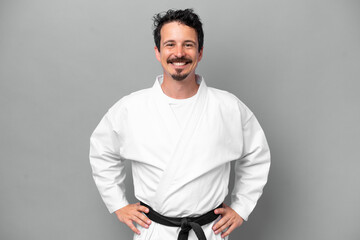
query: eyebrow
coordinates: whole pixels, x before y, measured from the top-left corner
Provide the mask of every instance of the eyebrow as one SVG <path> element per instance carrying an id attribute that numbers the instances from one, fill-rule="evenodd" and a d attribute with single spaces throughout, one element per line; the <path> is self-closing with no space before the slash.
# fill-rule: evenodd
<path id="1" fill-rule="evenodd" d="M 195 46 L 196 44 L 196 42 L 191 40 L 187 40 L 184 42 L 190 42 L 194 44 Z"/>
<path id="2" fill-rule="evenodd" d="M 190 42 L 196 45 L 196 42 L 192 40 L 187 40 L 183 41 L 186 43 Z M 177 42 L 174 40 L 168 40 L 164 42 L 163 45 L 167 44 L 165 43 Z"/>

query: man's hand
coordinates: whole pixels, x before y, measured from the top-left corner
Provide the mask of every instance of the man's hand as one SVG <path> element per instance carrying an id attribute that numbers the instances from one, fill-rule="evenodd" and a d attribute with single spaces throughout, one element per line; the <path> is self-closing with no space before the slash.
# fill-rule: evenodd
<path id="1" fill-rule="evenodd" d="M 140 232 L 135 226 L 132 221 L 134 221 L 140 225 L 145 228 L 148 228 L 151 223 L 150 219 L 145 215 L 141 212 L 148 213 L 149 209 L 144 206 L 140 205 L 140 203 L 135 203 L 137 204 L 130 204 L 116 211 L 115 212 L 119 220 L 127 225 L 134 233 L 139 234 L 140 234 Z"/>
<path id="2" fill-rule="evenodd" d="M 234 229 L 242 225 L 243 221 L 242 217 L 237 214 L 233 209 L 225 204 L 222 205 L 225 207 L 216 209 L 214 211 L 215 214 L 219 214 L 223 217 L 213 226 L 213 231 L 217 234 L 221 232 L 223 232 L 221 236 L 223 238 L 224 238 L 230 234 Z"/>

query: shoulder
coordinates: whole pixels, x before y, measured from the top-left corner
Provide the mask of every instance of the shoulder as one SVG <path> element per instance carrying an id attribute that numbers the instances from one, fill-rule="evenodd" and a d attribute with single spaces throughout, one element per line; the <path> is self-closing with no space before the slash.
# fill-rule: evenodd
<path id="1" fill-rule="evenodd" d="M 127 119 L 127 117 L 131 111 L 131 109 L 137 109 L 141 106 L 144 106 L 146 102 L 147 102 L 151 92 L 151 88 L 146 88 L 148 89 L 142 89 L 125 96 L 120 99 L 114 104 L 109 108 L 106 114 L 110 121 L 115 125 L 119 122 L 125 119 Z"/>
<path id="2" fill-rule="evenodd" d="M 145 89 L 139 90 L 123 97 L 114 104 L 109 110 L 111 112 L 117 112 L 139 104 L 143 104 L 147 101 L 151 94 L 151 88 L 147 88 Z"/>
<path id="3" fill-rule="evenodd" d="M 252 115 L 251 111 L 238 97 L 231 93 L 227 91 L 218 89 L 216 88 L 208 87 L 208 91 L 210 98 L 213 98 L 219 105 L 230 109 L 231 110 L 240 111 L 240 113 L 248 115 Z"/>
<path id="4" fill-rule="evenodd" d="M 235 95 L 227 91 L 211 87 L 208 87 L 208 91 L 210 95 L 215 97 L 219 100 L 224 101 L 231 103 L 232 102 L 236 102 L 240 101 Z"/>

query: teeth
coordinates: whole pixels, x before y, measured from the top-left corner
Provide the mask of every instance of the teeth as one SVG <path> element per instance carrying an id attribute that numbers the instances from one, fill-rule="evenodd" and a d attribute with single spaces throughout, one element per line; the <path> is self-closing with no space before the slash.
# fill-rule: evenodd
<path id="1" fill-rule="evenodd" d="M 185 65 L 185 62 L 173 62 L 173 64 L 177 66 L 181 66 Z"/>

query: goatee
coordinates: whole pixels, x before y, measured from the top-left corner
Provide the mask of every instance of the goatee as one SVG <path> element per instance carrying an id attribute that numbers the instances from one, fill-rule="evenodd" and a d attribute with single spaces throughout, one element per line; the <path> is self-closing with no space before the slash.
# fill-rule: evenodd
<path id="1" fill-rule="evenodd" d="M 174 80 L 181 81 L 185 79 L 186 79 L 189 74 L 184 74 L 178 73 L 176 74 L 172 74 L 171 76 Z"/>

